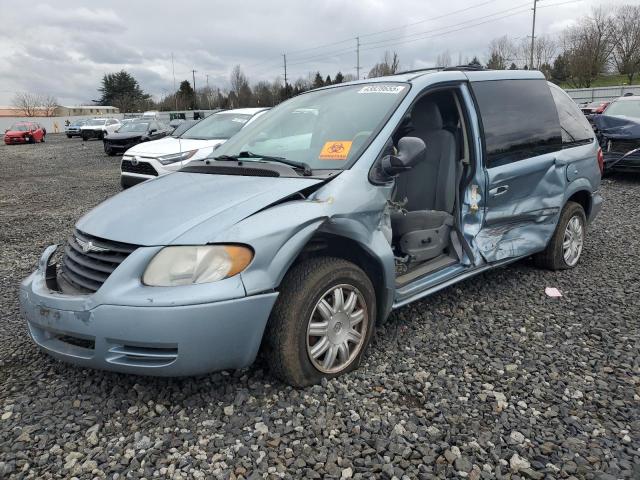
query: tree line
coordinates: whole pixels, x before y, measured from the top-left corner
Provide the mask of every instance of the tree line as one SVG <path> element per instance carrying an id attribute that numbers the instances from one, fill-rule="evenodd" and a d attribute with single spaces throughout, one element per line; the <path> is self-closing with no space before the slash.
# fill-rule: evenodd
<path id="1" fill-rule="evenodd" d="M 532 56 L 530 36 L 517 43 L 505 35 L 490 41 L 486 64 L 487 68 L 498 69 L 534 68 L 543 72 L 548 79 L 556 83 L 563 83 L 575 88 L 587 88 L 592 86 L 593 81 L 601 75 L 618 73 L 627 77 L 628 83 L 632 84 L 634 79 L 640 72 L 640 5 L 623 5 L 613 9 L 596 8 L 588 15 L 581 18 L 574 24 L 555 36 L 544 35 L 536 37 Z"/>

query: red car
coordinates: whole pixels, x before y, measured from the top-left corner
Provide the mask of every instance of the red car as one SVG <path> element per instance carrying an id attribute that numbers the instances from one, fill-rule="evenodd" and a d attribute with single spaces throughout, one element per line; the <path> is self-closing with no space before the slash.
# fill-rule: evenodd
<path id="1" fill-rule="evenodd" d="M 8 130 L 5 131 L 4 137 L 4 141 L 7 146 L 11 144 L 45 142 L 46 129 L 36 122 L 17 122 L 11 126 Z"/>

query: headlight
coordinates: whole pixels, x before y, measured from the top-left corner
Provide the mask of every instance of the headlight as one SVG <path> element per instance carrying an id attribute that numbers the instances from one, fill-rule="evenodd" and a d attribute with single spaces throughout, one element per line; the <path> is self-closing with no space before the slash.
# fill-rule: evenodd
<path id="1" fill-rule="evenodd" d="M 144 273 L 142 280 L 145 285 L 154 286 L 173 286 L 197 284 L 214 282 L 238 274 L 248 266 L 253 257 L 253 251 L 248 247 L 236 245 L 204 245 L 202 246 L 177 246 L 165 247 L 151 260 Z"/>
<path id="2" fill-rule="evenodd" d="M 199 150 L 194 150 L 183 152 L 176 154 L 171 154 L 159 157 L 158 156 L 158 160 L 164 165 L 165 165 L 181 161 L 187 160 L 194 156 Z"/>

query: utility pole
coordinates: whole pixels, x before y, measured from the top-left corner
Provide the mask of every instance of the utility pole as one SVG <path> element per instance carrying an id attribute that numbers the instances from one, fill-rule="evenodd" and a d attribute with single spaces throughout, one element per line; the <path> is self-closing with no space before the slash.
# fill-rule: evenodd
<path id="1" fill-rule="evenodd" d="M 197 98 L 196 87 L 195 76 L 196 70 L 192 70 L 193 81 L 194 99 L 194 109 L 197 109 Z"/>
<path id="2" fill-rule="evenodd" d="M 171 53 L 172 68 L 173 78 L 173 89 L 174 93 L 173 93 L 175 101 L 175 109 L 178 110 L 178 97 L 176 88 L 175 71 L 174 60 L 173 53 Z"/>
<path id="3" fill-rule="evenodd" d="M 288 96 L 287 79 L 287 69 L 286 54 L 283 54 L 284 75 L 285 97 L 286 96 Z"/>
<path id="4" fill-rule="evenodd" d="M 530 58 L 529 69 L 532 70 L 534 69 L 533 61 L 534 59 L 534 53 L 535 31 L 536 13 L 537 1 L 539 0 L 533 0 L 534 3 L 533 8 L 532 30 L 531 39 L 531 45 Z"/>
<path id="5" fill-rule="evenodd" d="M 360 78 L 360 44 L 359 37 L 356 37 L 356 48 L 357 64 L 356 66 L 357 76 L 358 81 Z"/>

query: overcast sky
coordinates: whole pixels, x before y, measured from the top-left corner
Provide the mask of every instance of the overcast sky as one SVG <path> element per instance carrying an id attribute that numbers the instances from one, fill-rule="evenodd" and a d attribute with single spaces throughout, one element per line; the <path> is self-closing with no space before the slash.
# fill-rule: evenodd
<path id="1" fill-rule="evenodd" d="M 125 69 L 135 76 L 145 91 L 159 98 L 173 90 L 171 54 L 174 54 L 176 83 L 192 77 L 191 69 L 196 69 L 196 87 L 204 86 L 209 74 L 209 84 L 227 88 L 229 73 L 234 65 L 240 64 L 252 83 L 282 75 L 282 53 L 287 53 L 289 78 L 294 79 L 316 70 L 333 77 L 337 71 L 355 74 L 357 34 L 362 44 L 360 59 L 364 75 L 377 62 L 386 50 L 398 51 L 402 69 L 432 66 L 438 54 L 448 49 L 454 62 L 477 55 L 484 60 L 490 39 L 507 34 L 518 41 L 531 33 L 531 0 L 450 0 L 446 1 L 426 0 L 237 0 L 233 2 L 177 0 L 85 2 L 58 1 L 46 3 L 36 0 L 20 6 L 9 0 L 0 1 L 0 105 L 9 105 L 15 92 L 22 91 L 53 95 L 63 104 L 85 103 L 99 97 L 98 89 L 103 74 Z M 597 5 L 637 4 L 640 0 L 582 0 L 569 3 L 565 0 L 539 0 L 536 34 L 555 34 Z"/>

